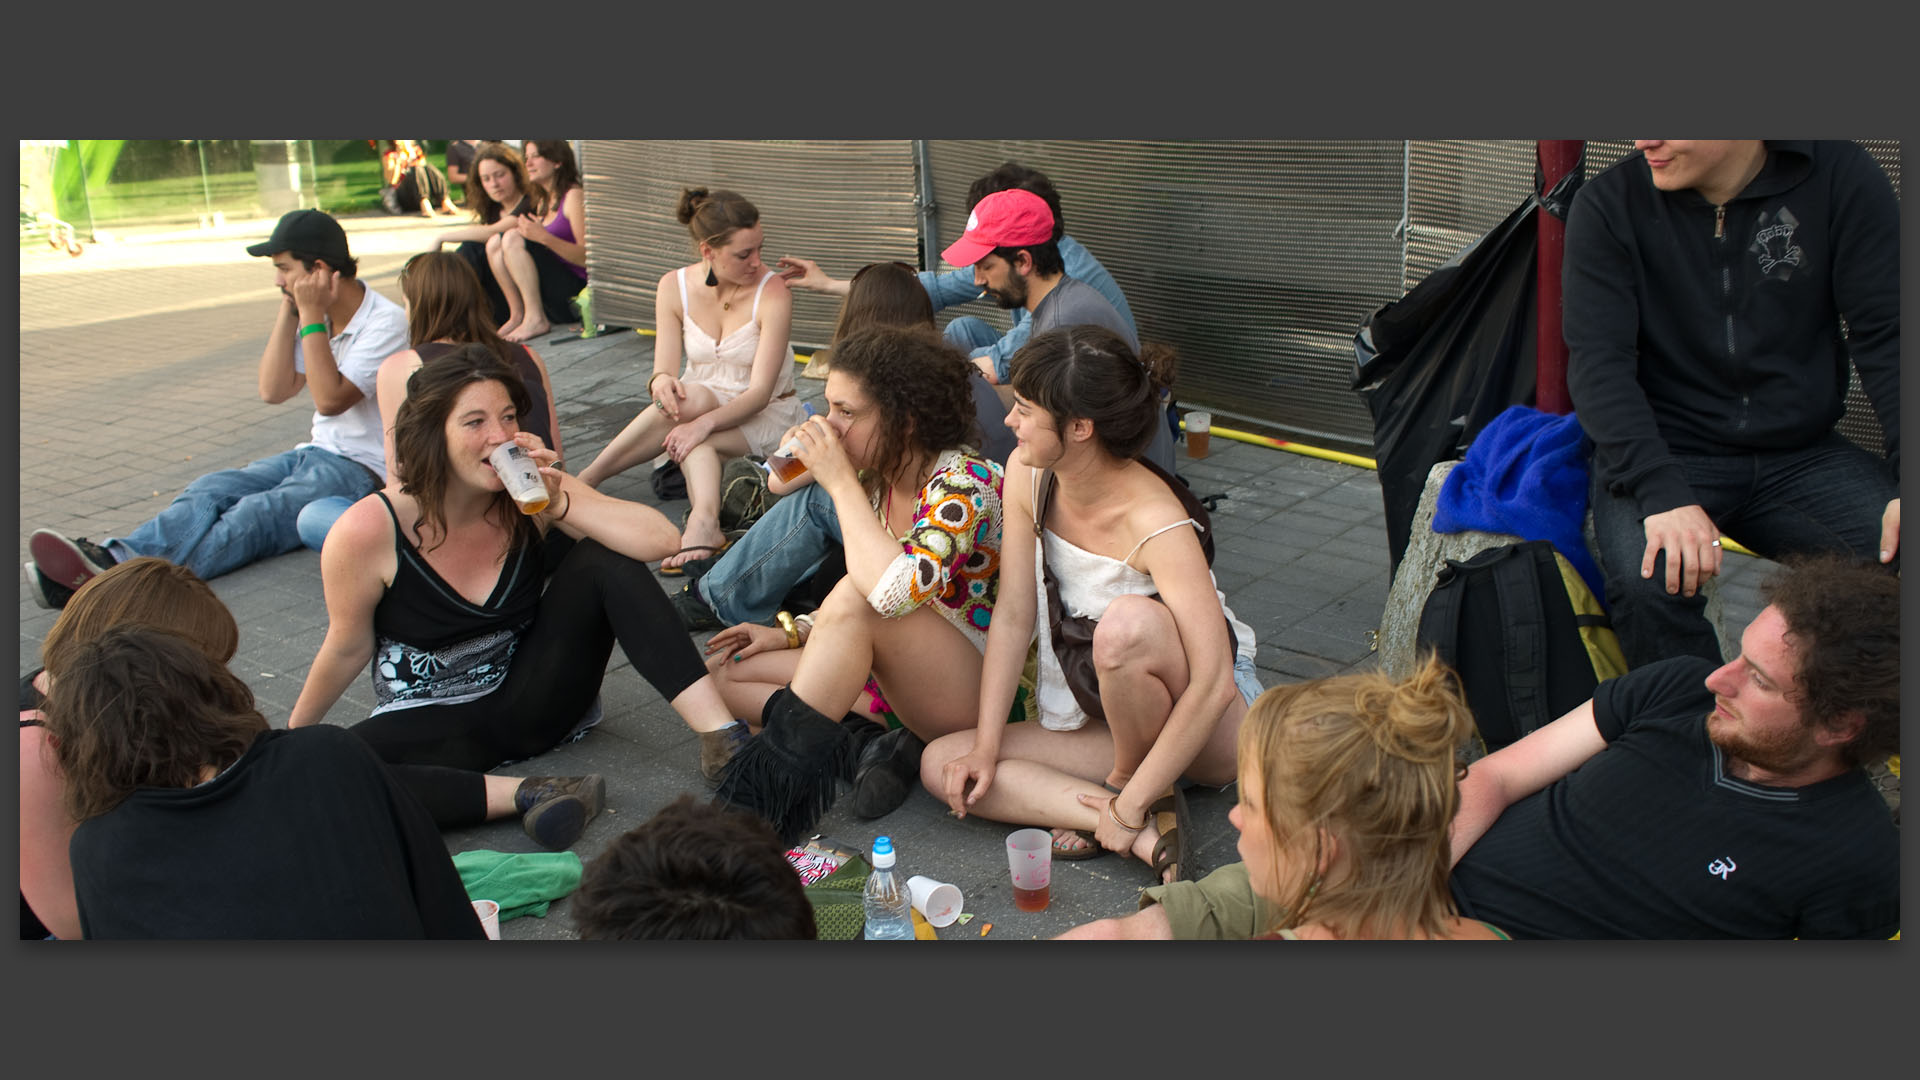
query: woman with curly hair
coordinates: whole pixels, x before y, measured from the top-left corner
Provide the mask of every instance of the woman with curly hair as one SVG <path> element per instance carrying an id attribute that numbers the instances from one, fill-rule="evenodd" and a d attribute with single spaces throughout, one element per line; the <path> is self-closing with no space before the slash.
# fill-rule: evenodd
<path id="1" fill-rule="evenodd" d="M 1242 859 L 1201 881 L 1149 888 L 1134 916 L 1088 924 L 1062 936 L 1069 938 L 1412 939 L 1488 940 L 1508 937 L 1498 927 L 1459 916 L 1449 890 L 1450 830 L 1460 802 L 1455 751 L 1473 732 L 1472 716 L 1453 673 L 1431 656 L 1404 681 L 1371 671 L 1283 686 L 1263 692 L 1249 711 L 1239 737 L 1239 802 L 1228 816 L 1240 833 L 1238 849 Z"/>
<path id="2" fill-rule="evenodd" d="M 997 594 L 1003 469 L 965 443 L 974 421 L 966 358 L 931 332 L 885 328 L 856 334 L 837 345 L 826 387 L 827 415 L 815 417 L 787 433 L 795 455 L 809 470 L 791 484 L 773 481 L 776 491 L 816 483 L 831 496 L 843 536 L 847 571 L 812 618 L 783 617 L 780 629 L 744 623 L 717 633 L 708 644 L 711 668 L 734 715 L 761 718 L 763 733 L 735 757 L 721 783 L 721 796 L 761 812 L 789 839 L 800 835 L 831 803 L 835 773 L 853 765 L 856 814 L 874 818 L 895 809 L 908 795 L 923 741 L 971 726 L 978 708 L 982 653 Z M 871 718 L 892 715 L 900 726 L 886 735 Z M 863 730 L 857 740 L 838 722 L 844 716 Z M 853 750 L 876 735 L 856 761 Z"/>

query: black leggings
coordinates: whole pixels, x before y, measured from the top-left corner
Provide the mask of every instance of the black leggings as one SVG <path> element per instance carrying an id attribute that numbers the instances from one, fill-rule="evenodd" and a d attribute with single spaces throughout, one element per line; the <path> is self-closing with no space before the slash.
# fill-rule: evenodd
<path id="1" fill-rule="evenodd" d="M 453 704 L 417 706 L 376 715 L 353 726 L 443 826 L 474 824 L 486 818 L 484 772 L 505 762 L 532 757 L 552 748 L 571 731 L 598 693 L 616 639 L 637 672 L 669 702 L 708 673 L 663 590 L 645 566 L 589 539 L 574 544 L 549 581 L 533 623 L 519 640 L 506 678 L 495 690 L 475 700 Z"/>

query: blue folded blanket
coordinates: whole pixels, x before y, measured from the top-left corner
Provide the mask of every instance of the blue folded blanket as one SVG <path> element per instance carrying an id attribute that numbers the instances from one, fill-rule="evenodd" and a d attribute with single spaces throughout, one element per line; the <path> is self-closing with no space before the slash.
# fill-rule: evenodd
<path id="1" fill-rule="evenodd" d="M 1586 545 L 1583 532 L 1589 492 L 1588 453 L 1584 434 L 1574 415 L 1558 416 L 1515 404 L 1493 419 L 1475 438 L 1463 461 L 1450 472 L 1441 489 L 1432 526 L 1434 532 L 1449 533 L 1476 530 L 1516 535 L 1528 540 L 1547 540 L 1565 557 L 1604 604 L 1604 580 Z"/>

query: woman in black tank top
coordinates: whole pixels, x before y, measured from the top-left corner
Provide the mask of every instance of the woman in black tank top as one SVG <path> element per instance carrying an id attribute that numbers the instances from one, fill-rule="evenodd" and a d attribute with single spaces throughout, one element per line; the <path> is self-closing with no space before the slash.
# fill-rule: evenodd
<path id="1" fill-rule="evenodd" d="M 320 722 L 358 672 L 371 666 L 378 707 L 355 728 L 388 763 L 433 768 L 409 783 L 444 827 L 523 813 L 530 833 L 548 847 L 569 845 L 601 802 L 599 778 L 517 780 L 479 774 L 508 762 L 535 756 L 585 731 L 614 643 L 692 728 L 703 735 L 703 760 L 745 739 L 645 562 L 673 549 L 679 533 L 656 509 L 599 494 L 555 468 L 558 455 L 517 424 L 531 402 L 518 374 L 484 345 L 466 345 L 427 362 L 412 375 L 392 435 L 399 483 L 352 506 L 328 539 L 322 564 L 329 628 L 290 718 L 291 727 Z M 538 514 L 521 513 L 487 458 L 508 440 L 523 446 L 540 465 L 550 498 Z M 578 541 L 541 589 L 542 548 L 554 527 Z M 538 808 L 561 797 L 564 827 L 545 824 Z"/>
<path id="2" fill-rule="evenodd" d="M 531 399 L 527 414 L 521 420 L 521 429 L 532 432 L 557 453 L 563 455 L 550 381 L 542 359 L 529 347 L 505 341 L 493 328 L 479 278 L 467 263 L 455 254 L 433 251 L 412 256 L 398 277 L 406 303 L 411 348 L 388 356 L 379 369 L 375 394 L 385 434 L 384 456 L 390 481 L 398 482 L 392 437 L 396 415 L 407 394 L 407 380 L 425 361 L 448 354 L 463 344 L 482 344 L 517 371 Z M 328 496 L 303 508 L 296 523 L 303 542 L 314 551 L 322 550 L 326 534 L 354 500 Z"/>

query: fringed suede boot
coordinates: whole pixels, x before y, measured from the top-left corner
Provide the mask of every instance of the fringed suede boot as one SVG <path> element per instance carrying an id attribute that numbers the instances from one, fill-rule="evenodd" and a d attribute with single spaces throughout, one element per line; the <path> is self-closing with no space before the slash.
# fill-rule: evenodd
<path id="1" fill-rule="evenodd" d="M 806 839 L 814 825 L 834 805 L 837 783 L 845 774 L 850 733 L 839 723 L 812 708 L 785 685 L 764 705 L 761 733 L 736 751 L 723 770 L 713 802 L 748 809 L 771 823 L 785 845 L 792 846 Z"/>

